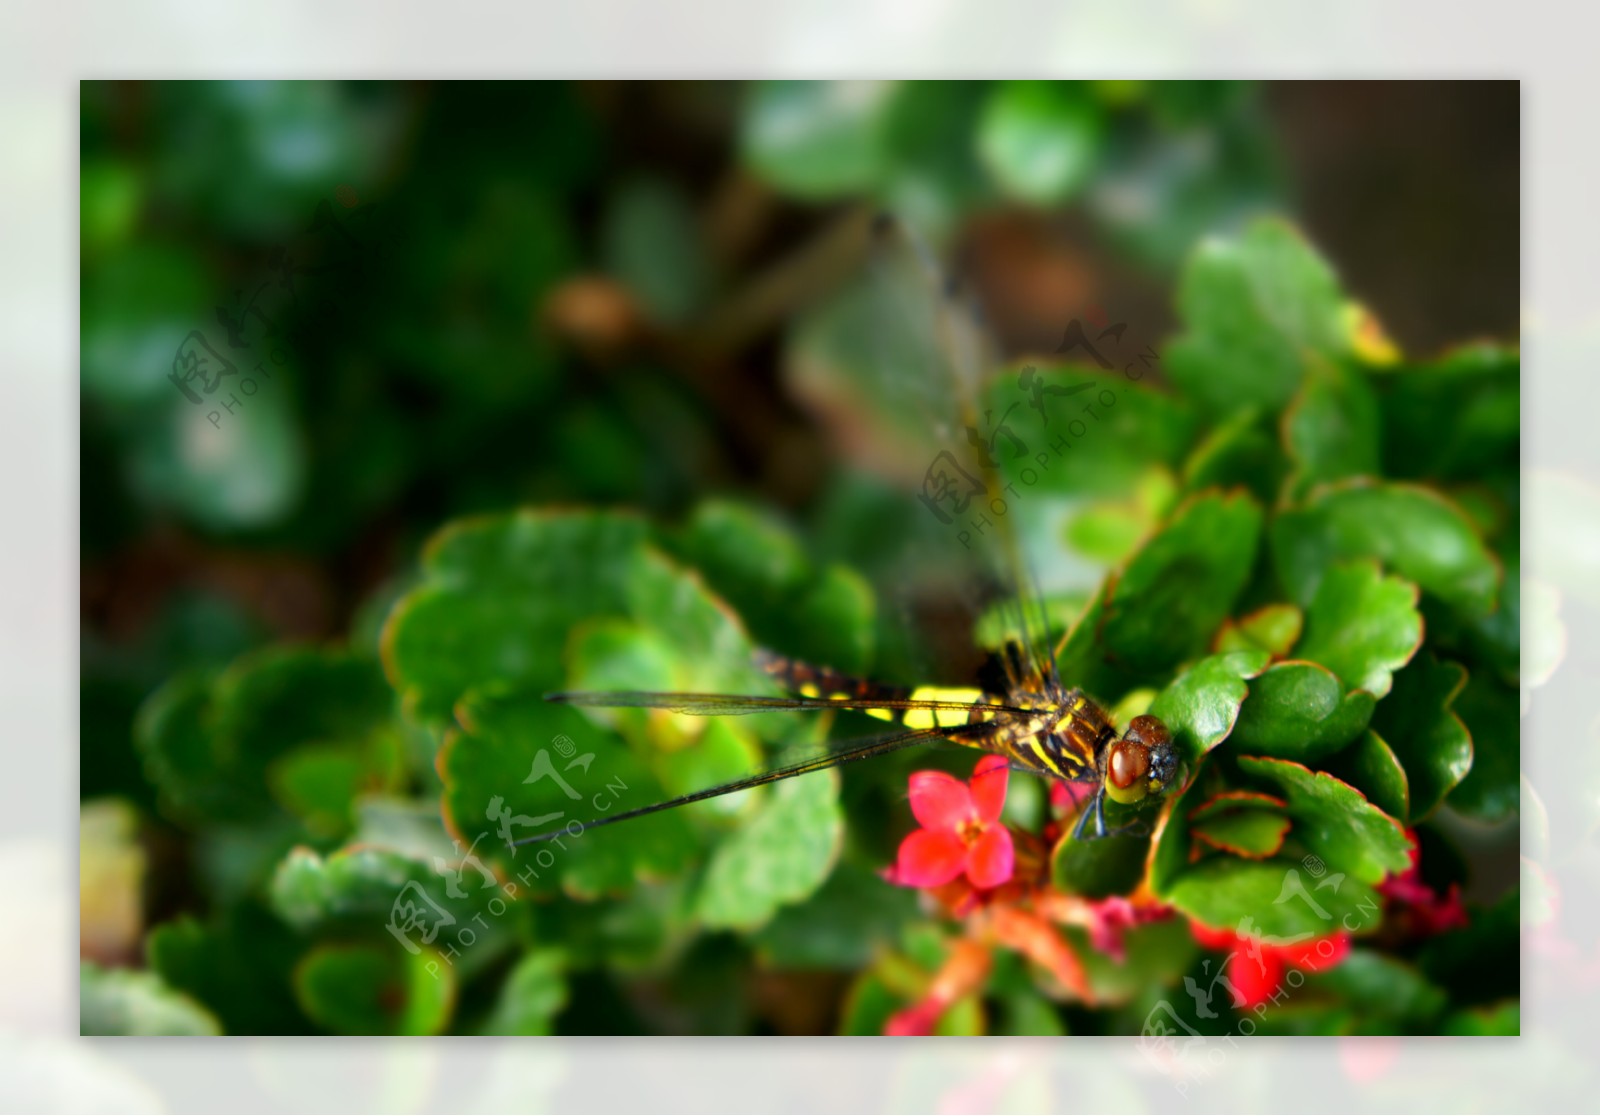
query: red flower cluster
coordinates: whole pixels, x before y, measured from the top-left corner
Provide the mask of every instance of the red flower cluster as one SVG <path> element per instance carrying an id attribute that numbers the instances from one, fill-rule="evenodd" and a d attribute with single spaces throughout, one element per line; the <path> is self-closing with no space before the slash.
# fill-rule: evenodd
<path id="1" fill-rule="evenodd" d="M 1414 832 L 1407 831 L 1411 841 L 1409 869 L 1402 873 L 1391 876 L 1378 885 L 1378 892 L 1399 906 L 1398 920 L 1409 936 L 1431 936 L 1467 924 L 1467 916 L 1461 901 L 1459 884 L 1451 884 L 1445 895 L 1441 896 L 1421 880 L 1419 865 L 1420 849 Z"/>
<path id="2" fill-rule="evenodd" d="M 980 760 L 969 783 L 939 771 L 919 771 L 910 776 L 910 805 L 920 828 L 908 835 L 899 847 L 896 865 L 885 875 L 892 883 L 919 888 L 940 887 L 964 875 L 974 888 L 986 890 L 998 887 L 1011 880 L 1015 866 L 1015 849 L 1011 833 L 998 822 L 1008 786 L 1008 763 L 1004 757 L 989 754 Z"/>

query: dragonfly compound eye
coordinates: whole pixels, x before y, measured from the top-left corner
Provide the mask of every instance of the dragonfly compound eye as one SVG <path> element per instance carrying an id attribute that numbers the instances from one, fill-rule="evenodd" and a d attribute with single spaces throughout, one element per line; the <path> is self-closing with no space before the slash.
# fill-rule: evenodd
<path id="1" fill-rule="evenodd" d="M 1133 719 L 1123 737 L 1114 744 L 1108 758 L 1106 792 L 1115 802 L 1130 803 L 1140 801 L 1148 795 L 1162 793 L 1177 774 L 1178 754 L 1168 729 L 1157 717 L 1142 715 Z"/>
<path id="2" fill-rule="evenodd" d="M 1140 742 L 1125 737 L 1113 744 L 1108 758 L 1106 776 L 1106 794 L 1115 801 L 1123 803 L 1133 803 L 1143 799 L 1148 792 L 1147 777 L 1150 770 L 1150 750 Z"/>

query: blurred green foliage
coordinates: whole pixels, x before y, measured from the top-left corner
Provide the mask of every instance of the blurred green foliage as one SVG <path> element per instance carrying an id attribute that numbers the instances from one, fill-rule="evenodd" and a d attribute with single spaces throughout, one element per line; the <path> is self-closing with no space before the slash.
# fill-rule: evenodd
<path id="1" fill-rule="evenodd" d="M 1314 906 L 1281 902 L 1285 870 L 1314 857 L 1346 883 L 1316 895 L 1332 919 L 1361 916 L 1357 950 L 1262 1022 L 1270 1032 L 1516 1032 L 1516 885 L 1464 927 L 1419 943 L 1374 917 L 1381 882 L 1408 867 L 1408 827 L 1423 839 L 1430 887 L 1470 882 L 1443 816 L 1495 824 L 1519 809 L 1519 354 L 1487 341 L 1424 359 L 1398 354 L 1291 223 L 1253 217 L 1283 203 L 1275 146 L 1253 87 L 1223 83 L 939 83 L 628 87 L 280 83 L 84 84 L 82 113 L 83 796 L 137 810 L 141 832 L 84 839 L 85 870 L 144 915 L 85 955 L 84 1033 L 873 1033 L 926 990 L 959 927 L 877 875 L 909 828 L 905 773 L 948 760 L 905 754 L 514 851 L 504 840 L 726 781 L 830 732 L 828 724 L 764 714 L 710 723 L 656 711 L 581 712 L 540 700 L 545 690 L 626 688 L 768 694 L 752 646 L 906 682 L 932 656 L 885 585 L 957 597 L 953 536 L 895 485 L 922 478 L 876 467 L 916 412 L 862 377 L 883 311 L 847 279 L 797 297 L 736 353 L 718 349 L 716 323 L 783 288 L 780 258 L 838 206 L 884 205 L 946 245 L 993 213 L 1071 211 L 1172 291 L 1178 326 L 1145 375 L 1056 357 L 1031 362 L 1044 386 L 1090 383 L 1116 397 L 1060 464 L 1027 481 L 1028 457 L 999 463 L 1030 497 L 1013 516 L 1044 576 L 1063 675 L 1127 718 L 1149 709 L 1174 730 L 1189 778 L 1155 835 L 1053 846 L 1049 879 L 1068 896 L 1152 895 L 1198 923 L 1289 936 L 1327 930 Z M 1119 962 L 1067 927 L 1095 1002 L 1069 1006 L 1029 961 L 1002 955 L 983 989 L 942 1015 L 940 1033 L 1128 1033 L 1206 963 L 1180 917 L 1131 929 Z M 192 403 L 169 373 L 197 330 L 215 353 Z M 1024 407 L 1014 432 L 1034 447 L 1062 434 Z M 1046 806 L 1013 778 L 1011 809 L 1036 830 Z M 1000 411 L 1017 398 L 1010 364 L 986 388 Z M 764 213 L 765 241 L 727 232 Z M 845 715 L 832 735 L 871 731 L 872 721 Z M 992 647 L 1001 624 L 991 611 L 974 634 Z"/>

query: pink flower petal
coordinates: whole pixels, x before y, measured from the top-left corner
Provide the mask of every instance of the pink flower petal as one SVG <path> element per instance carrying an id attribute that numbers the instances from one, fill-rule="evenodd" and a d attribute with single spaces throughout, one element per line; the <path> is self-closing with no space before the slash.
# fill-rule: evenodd
<path id="1" fill-rule="evenodd" d="M 981 888 L 997 887 L 1011 880 L 1014 869 L 1014 849 L 1012 837 L 1007 829 L 1001 826 L 988 826 L 980 835 L 967 852 L 966 871 L 968 878 L 974 886 Z"/>
<path id="2" fill-rule="evenodd" d="M 909 794 L 912 811 L 920 825 L 931 830 L 952 830 L 974 818 L 974 806 L 971 793 L 965 783 L 944 772 L 934 771 L 918 771 L 911 775 L 909 781 Z"/>
<path id="3" fill-rule="evenodd" d="M 894 876 L 894 883 L 915 887 L 932 887 L 944 885 L 960 875 L 967 862 L 967 847 L 953 831 L 919 829 L 908 835 L 900 844 Z"/>
<path id="4" fill-rule="evenodd" d="M 997 821 L 1002 811 L 1008 786 L 1009 762 L 1004 756 L 990 755 L 982 758 L 977 765 L 970 783 L 972 800 L 978 816 L 984 822 L 991 823 Z"/>

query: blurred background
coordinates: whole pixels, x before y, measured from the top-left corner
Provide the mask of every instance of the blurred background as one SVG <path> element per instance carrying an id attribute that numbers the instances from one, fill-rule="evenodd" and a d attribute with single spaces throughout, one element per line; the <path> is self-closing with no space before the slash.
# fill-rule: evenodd
<path id="1" fill-rule="evenodd" d="M 345 640 L 370 651 L 390 602 L 411 583 L 422 543 L 448 519 L 527 504 L 629 506 L 674 522 L 708 496 L 731 496 L 788 513 L 822 555 L 863 562 L 846 529 L 863 465 L 850 457 L 849 411 L 801 389 L 819 322 L 860 265 L 860 216 L 885 209 L 916 228 L 979 292 L 1001 346 L 1011 354 L 1053 347 L 1065 322 L 1100 307 L 1153 344 L 1171 332 L 1177 269 L 1197 239 L 1271 211 L 1292 216 L 1404 351 L 1421 357 L 1470 337 L 1516 338 L 1519 312 L 1519 87 L 1514 83 L 393 83 L 86 83 L 81 86 L 81 798 L 133 810 L 161 865 L 185 864 L 186 838 L 168 823 L 130 741 L 137 708 L 166 679 L 276 642 Z M 149 871 L 141 911 L 85 912 L 86 955 L 114 963 L 137 956 L 138 927 L 206 906 L 182 869 Z"/>

